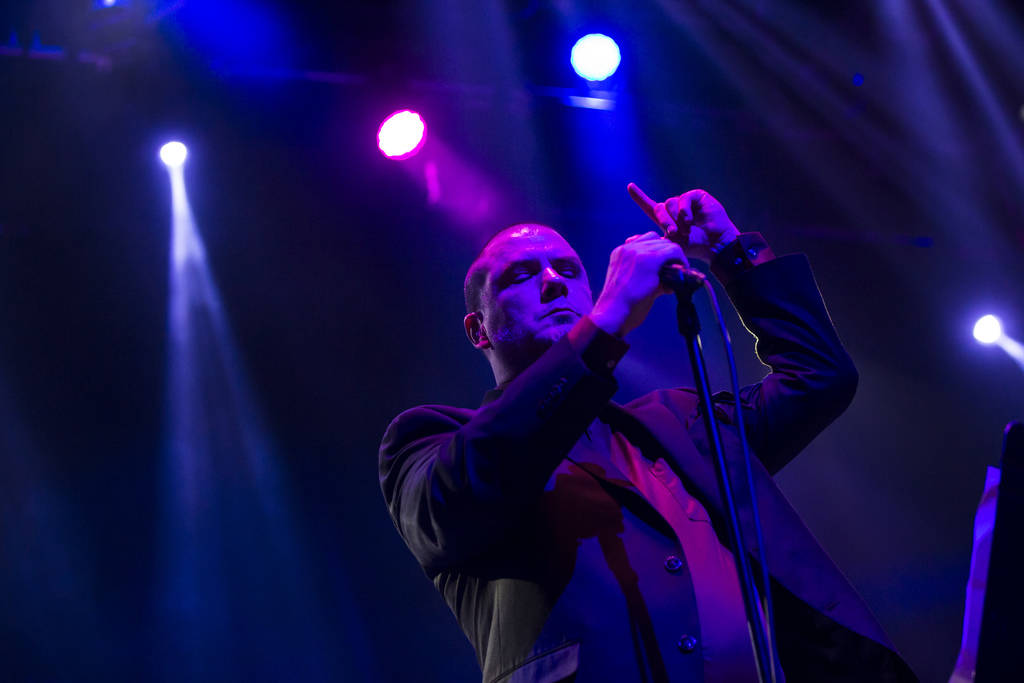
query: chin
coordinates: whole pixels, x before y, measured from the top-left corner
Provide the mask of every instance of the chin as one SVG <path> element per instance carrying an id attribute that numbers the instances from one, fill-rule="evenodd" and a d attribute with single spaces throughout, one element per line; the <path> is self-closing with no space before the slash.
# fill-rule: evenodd
<path id="1" fill-rule="evenodd" d="M 550 344 L 554 344 L 567 334 L 575 323 L 575 319 L 569 322 L 550 325 L 539 331 L 535 337 L 538 341 L 547 342 Z"/>

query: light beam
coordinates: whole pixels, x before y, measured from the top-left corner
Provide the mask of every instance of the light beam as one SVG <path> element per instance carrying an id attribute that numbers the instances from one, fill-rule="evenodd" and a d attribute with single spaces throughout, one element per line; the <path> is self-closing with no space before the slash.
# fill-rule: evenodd
<path id="1" fill-rule="evenodd" d="M 181 143 L 170 143 L 161 149 L 161 158 L 167 166 L 171 190 L 172 227 L 169 272 L 167 437 L 162 485 L 161 556 L 159 564 L 157 604 L 161 649 L 167 659 L 159 664 L 167 680 L 196 680 L 217 669 L 219 661 L 235 658 L 248 680 L 286 660 L 299 680 L 324 679 L 322 616 L 310 590 L 307 557 L 297 538 L 289 503 L 271 443 L 245 369 L 187 196 Z M 237 614 L 253 616 L 260 625 L 244 632 L 237 629 Z M 263 642 L 274 642 L 273 648 L 256 647 Z"/>

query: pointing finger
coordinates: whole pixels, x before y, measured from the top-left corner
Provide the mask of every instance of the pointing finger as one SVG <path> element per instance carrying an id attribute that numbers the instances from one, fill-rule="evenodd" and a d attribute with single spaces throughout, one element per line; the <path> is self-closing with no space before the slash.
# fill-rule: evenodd
<path id="1" fill-rule="evenodd" d="M 655 208 L 657 203 L 648 196 L 634 183 L 627 184 L 627 191 L 636 204 L 645 212 L 652 221 L 659 223 L 655 212 Z"/>

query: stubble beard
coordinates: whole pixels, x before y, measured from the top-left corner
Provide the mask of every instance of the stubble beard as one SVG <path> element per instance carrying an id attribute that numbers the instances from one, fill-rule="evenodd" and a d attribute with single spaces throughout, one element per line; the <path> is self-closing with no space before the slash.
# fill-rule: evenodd
<path id="1" fill-rule="evenodd" d="M 491 344 L 498 353 L 506 366 L 514 369 L 517 376 L 569 332 L 571 325 L 548 326 L 536 331 L 529 330 L 520 323 L 516 322 L 499 330 L 491 335 Z"/>

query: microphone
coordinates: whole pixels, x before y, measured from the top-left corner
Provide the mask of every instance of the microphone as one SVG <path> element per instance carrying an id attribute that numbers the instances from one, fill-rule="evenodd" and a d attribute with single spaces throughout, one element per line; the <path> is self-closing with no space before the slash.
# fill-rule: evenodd
<path id="1" fill-rule="evenodd" d="M 689 295 L 698 290 L 704 285 L 707 279 L 705 275 L 697 270 L 685 267 L 677 263 L 668 263 L 661 268 L 659 275 L 662 284 L 673 291 L 678 295 Z"/>

